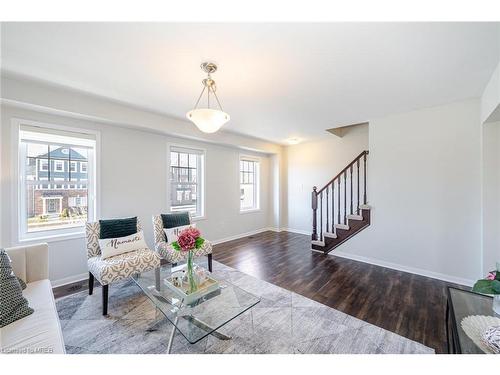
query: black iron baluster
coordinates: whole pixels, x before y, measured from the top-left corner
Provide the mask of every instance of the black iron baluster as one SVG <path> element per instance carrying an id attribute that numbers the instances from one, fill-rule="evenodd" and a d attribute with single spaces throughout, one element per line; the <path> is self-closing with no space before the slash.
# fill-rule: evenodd
<path id="1" fill-rule="evenodd" d="M 332 189 L 332 199 L 331 197 L 332 205 L 332 220 L 331 229 L 331 233 L 334 233 L 335 217 L 335 207 L 334 203 L 335 199 L 335 185 L 333 181 L 331 185 Z"/>
<path id="2" fill-rule="evenodd" d="M 344 225 L 348 224 L 347 223 L 347 217 L 346 219 L 347 213 L 346 196 L 347 189 L 346 188 L 346 183 L 347 173 L 345 170 L 344 175 Z"/>
<path id="3" fill-rule="evenodd" d="M 313 227 L 312 240 L 317 240 L 317 191 L 316 193 L 317 188 L 315 185 L 313 188 L 312 196 L 312 200 L 313 220 Z"/>
<path id="4" fill-rule="evenodd" d="M 323 208 L 323 193 L 321 190 L 320 195 L 320 241 L 324 240 L 323 239 L 323 212 L 322 214 Z"/>
<path id="5" fill-rule="evenodd" d="M 338 182 L 338 220 L 337 220 L 339 225 L 341 223 L 340 216 L 340 210 L 341 204 L 340 204 L 341 186 L 340 177 L 339 175 Z"/>
<path id="6" fill-rule="evenodd" d="M 353 213 L 353 180 L 352 182 L 353 176 L 353 169 L 351 164 L 350 171 L 350 212 L 351 216 Z"/>
<path id="7" fill-rule="evenodd" d="M 329 189 L 327 186 L 326 191 L 326 225 L 326 230 L 328 233 L 329 225 L 329 193 Z"/>
<path id="8" fill-rule="evenodd" d="M 365 152 L 364 157 L 364 199 L 363 199 L 365 206 L 367 203 L 366 184 L 367 178 L 367 172 L 366 167 L 367 155 Z"/>
<path id="9" fill-rule="evenodd" d="M 360 163 L 358 158 L 357 163 L 357 213 L 359 216 L 360 210 L 360 197 L 359 180 L 359 171 Z"/>

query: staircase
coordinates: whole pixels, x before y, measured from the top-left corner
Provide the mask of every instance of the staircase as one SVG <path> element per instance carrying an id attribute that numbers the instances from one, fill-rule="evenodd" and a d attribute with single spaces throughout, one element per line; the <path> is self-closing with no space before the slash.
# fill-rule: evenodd
<path id="1" fill-rule="evenodd" d="M 367 161 L 368 151 L 363 151 L 319 191 L 315 185 L 312 194 L 313 230 L 311 243 L 313 251 L 318 251 L 327 254 L 334 249 L 370 225 L 370 208 L 367 204 Z"/>

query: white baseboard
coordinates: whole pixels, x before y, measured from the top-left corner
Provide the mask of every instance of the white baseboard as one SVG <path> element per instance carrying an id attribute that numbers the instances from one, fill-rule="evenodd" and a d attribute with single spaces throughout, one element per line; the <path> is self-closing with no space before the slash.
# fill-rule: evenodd
<path id="1" fill-rule="evenodd" d="M 88 278 L 88 273 L 82 273 L 84 274 L 80 274 L 60 279 L 52 281 L 51 282 L 53 288 L 58 287 L 64 285 L 70 284 L 74 282 L 85 280 Z"/>
<path id="2" fill-rule="evenodd" d="M 310 231 L 303 230 L 290 228 L 280 228 L 279 231 L 285 231 L 300 234 L 307 235 L 311 236 L 312 232 Z"/>
<path id="3" fill-rule="evenodd" d="M 263 228 L 248 232 L 239 234 L 216 240 L 210 240 L 210 242 L 214 245 L 220 244 L 226 242 L 242 238 L 268 231 L 280 231 L 276 228 L 272 227 L 265 227 L 267 228 Z"/>
<path id="4" fill-rule="evenodd" d="M 332 251 L 327 255 L 338 256 L 344 258 L 362 262 L 379 266 L 396 270 L 414 274 L 444 281 L 461 285 L 470 286 L 474 284 L 473 280 L 466 279 L 444 274 L 426 270 L 418 268 L 410 267 L 380 260 L 362 256 L 343 252 L 341 251 Z"/>

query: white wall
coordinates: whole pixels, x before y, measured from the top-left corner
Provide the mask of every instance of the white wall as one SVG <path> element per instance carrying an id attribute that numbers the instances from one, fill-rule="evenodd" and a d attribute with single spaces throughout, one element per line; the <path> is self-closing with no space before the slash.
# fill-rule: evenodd
<path id="1" fill-rule="evenodd" d="M 500 262 L 500 122 L 483 124 L 483 275 L 487 272 L 495 269 L 496 262 Z"/>
<path id="2" fill-rule="evenodd" d="M 370 121 L 370 147 L 368 184 L 369 202 L 373 207 L 372 226 L 338 249 L 348 253 L 401 266 L 406 269 L 468 284 L 481 275 L 481 185 L 479 100 L 470 100 L 406 113 Z"/>
<path id="3" fill-rule="evenodd" d="M 0 136 L 2 144 L 2 204 L 2 228 L 3 236 L 1 246 L 16 245 L 16 225 L 14 221 L 4 219 L 11 217 L 13 180 L 11 166 L 11 121 L 12 117 L 82 128 L 99 130 L 101 135 L 100 165 L 101 169 L 100 198 L 100 218 L 137 216 L 142 220 L 148 244 L 153 247 L 153 239 L 151 218 L 152 214 L 165 212 L 167 205 L 167 143 L 183 144 L 206 149 L 206 185 L 205 207 L 206 219 L 197 222 L 205 237 L 211 240 L 219 240 L 269 227 L 273 215 L 271 203 L 274 199 L 272 185 L 270 155 L 258 153 L 220 145 L 177 138 L 148 131 L 139 130 L 45 113 L 2 105 L 2 119 Z M 50 279 L 61 282 L 73 280 L 86 273 L 86 255 L 83 237 L 78 239 L 50 242 Z M 261 211 L 252 213 L 239 214 L 239 158 L 240 152 L 261 157 Z"/>
<path id="4" fill-rule="evenodd" d="M 481 220 L 480 109 L 479 100 L 471 100 L 370 120 L 369 129 L 368 186 L 368 200 L 372 208 L 372 225 L 339 247 L 332 253 L 390 267 L 467 284 L 481 275 Z M 288 147 L 288 227 L 310 232 L 311 213 L 310 204 L 311 185 L 321 186 L 365 148 L 366 134 L 360 133 L 358 138 L 333 140 Z M 344 161 L 336 156 L 344 155 Z"/>
<path id="5" fill-rule="evenodd" d="M 482 95 L 481 100 L 481 123 L 485 122 L 500 121 L 500 62 L 499 62 L 488 83 Z"/>
<path id="6" fill-rule="evenodd" d="M 315 184 L 320 189 L 349 163 L 363 151 L 368 149 L 368 125 L 360 125 L 349 129 L 345 135 L 341 138 L 325 132 L 325 138 L 319 141 L 309 142 L 287 147 L 286 153 L 287 161 L 286 177 L 287 181 L 287 221 L 283 226 L 298 232 L 311 233 L 312 227 L 311 196 L 312 189 Z"/>

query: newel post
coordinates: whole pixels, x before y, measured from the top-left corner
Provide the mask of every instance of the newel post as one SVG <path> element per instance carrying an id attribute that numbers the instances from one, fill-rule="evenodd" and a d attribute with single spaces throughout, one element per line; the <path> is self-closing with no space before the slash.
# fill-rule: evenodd
<path id="1" fill-rule="evenodd" d="M 314 186 L 313 191 L 311 195 L 312 200 L 313 220 L 313 225 L 312 240 L 317 240 L 317 188 L 318 187 Z"/>

